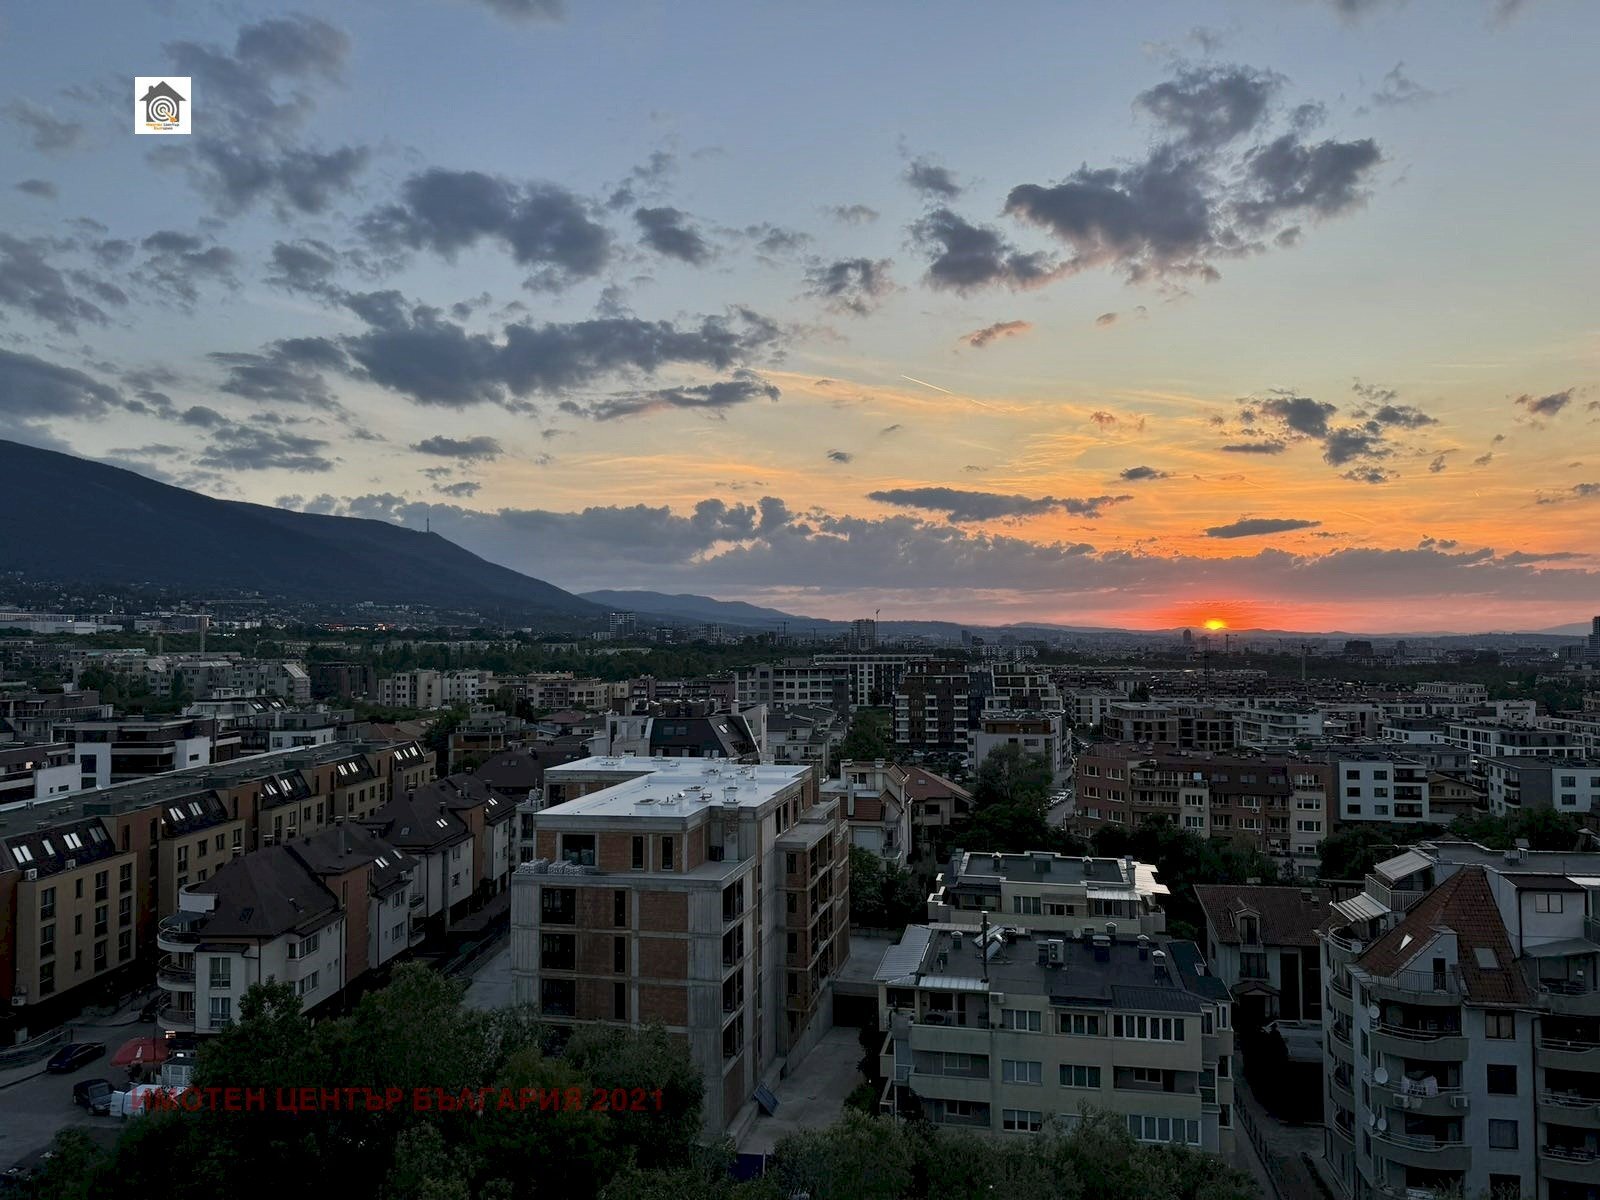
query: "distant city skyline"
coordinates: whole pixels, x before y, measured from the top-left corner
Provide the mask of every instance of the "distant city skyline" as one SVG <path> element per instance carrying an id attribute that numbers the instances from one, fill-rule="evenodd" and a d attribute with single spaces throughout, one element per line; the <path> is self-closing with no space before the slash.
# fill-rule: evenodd
<path id="1" fill-rule="evenodd" d="M 969 7 L 949 2 L 790 7 L 537 0 L 359 0 L 314 17 L 251 2 L 204 9 L 152 2 L 15 9 L 0 24 L 11 66 L 0 94 L 0 436 L 103 460 L 221 498 L 400 521 L 562 587 L 694 592 L 828 618 L 1195 628 L 1472 632 L 1585 623 L 1599 606 L 1600 415 L 1590 212 L 1600 172 L 1589 116 L 1600 9 L 1573 0 L 1158 0 L 1138 7 L 1022 1 L 975 35 Z M 190 136 L 134 137 L 134 77 L 190 78 Z"/>

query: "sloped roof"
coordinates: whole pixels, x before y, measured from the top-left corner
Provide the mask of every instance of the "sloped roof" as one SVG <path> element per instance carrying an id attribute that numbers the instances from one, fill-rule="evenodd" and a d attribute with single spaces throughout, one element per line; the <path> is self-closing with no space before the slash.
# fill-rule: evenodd
<path id="1" fill-rule="evenodd" d="M 972 793 L 947 779 L 932 772 L 914 766 L 906 772 L 904 789 L 908 802 L 917 803 L 933 798 L 942 798 L 948 796 L 970 801 Z"/>
<path id="2" fill-rule="evenodd" d="M 1374 867 L 1374 873 L 1389 883 L 1394 883 L 1414 873 L 1435 866 L 1433 860 L 1413 850 L 1407 850 L 1401 854 L 1379 863 Z"/>
<path id="3" fill-rule="evenodd" d="M 1237 917 L 1248 911 L 1260 917 L 1260 945 L 1317 947 L 1316 929 L 1326 918 L 1333 894 L 1328 889 L 1242 885 L 1196 885 L 1195 892 L 1219 943 L 1240 944 Z"/>
<path id="4" fill-rule="evenodd" d="M 211 878 L 193 886 L 192 891 L 216 895 L 215 908 L 198 928 L 202 938 L 253 937 L 277 937 L 313 923 L 323 923 L 340 909 L 337 898 L 287 846 L 277 845 L 263 848 L 227 862 Z"/>
<path id="5" fill-rule="evenodd" d="M 1480 866 L 1465 866 L 1425 896 L 1398 925 L 1383 936 L 1356 960 L 1356 965 L 1375 976 L 1388 977 L 1405 968 L 1431 942 L 1436 931 L 1448 929 L 1454 933 L 1459 947 L 1459 973 L 1468 998 L 1479 1003 L 1524 1003 L 1531 999 L 1488 883 L 1485 869 Z M 1490 970 L 1479 965 L 1477 949 L 1491 949 L 1498 967 Z"/>

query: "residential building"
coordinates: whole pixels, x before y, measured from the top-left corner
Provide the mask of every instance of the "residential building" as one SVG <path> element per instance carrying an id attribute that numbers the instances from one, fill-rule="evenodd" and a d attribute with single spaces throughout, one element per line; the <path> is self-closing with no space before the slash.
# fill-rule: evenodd
<path id="1" fill-rule="evenodd" d="M 558 1030 L 580 1023 L 627 1025 L 657 1021 L 684 1045 L 705 1080 L 704 1129 L 709 1137 L 735 1132 L 754 1116 L 756 1090 L 795 1066 L 832 1022 L 832 981 L 848 955 L 848 838 L 837 801 L 821 800 L 810 769 L 684 759 L 600 758 L 546 769 L 546 808 L 523 808 L 525 860 L 512 877 L 512 976 L 517 1001 L 534 1004 Z"/>
<path id="2" fill-rule="evenodd" d="M 874 652 L 877 648 L 877 619 L 857 619 L 852 621 L 849 642 L 850 647 L 854 650 L 862 652 Z"/>
<path id="3" fill-rule="evenodd" d="M 147 718 L 133 717 L 111 718 L 61 722 L 54 726 L 54 739 L 70 743 L 84 789 L 97 788 L 212 762 L 216 721 L 195 717 Z"/>
<path id="4" fill-rule="evenodd" d="M 1482 721 L 1447 721 L 1444 730 L 1444 740 L 1449 744 L 1467 751 L 1476 759 L 1501 758 L 1511 756 L 1531 756 L 1570 757 L 1577 749 L 1575 736 L 1565 729 L 1536 728 Z"/>
<path id="5" fill-rule="evenodd" d="M 475 865 L 482 857 L 481 846 L 466 815 L 453 805 L 454 795 L 439 782 L 398 794 L 360 824 L 384 842 L 408 854 L 412 860 L 411 935 L 413 943 L 448 931 L 453 922 L 468 916 L 479 887 Z"/>
<path id="6" fill-rule="evenodd" d="M 1017 746 L 1026 754 L 1043 758 L 1049 767 L 1053 781 L 1059 781 L 1066 776 L 1071 763 L 1069 743 L 1063 727 L 1064 713 L 1057 711 L 1018 711 L 986 709 L 969 735 L 971 760 L 980 765 L 994 749 L 1003 746 Z"/>
<path id="7" fill-rule="evenodd" d="M 902 677 L 914 664 L 931 662 L 934 655 L 927 653 L 830 653 L 814 655 L 811 663 L 816 667 L 845 675 L 849 682 L 849 705 L 883 706 L 891 705 Z M 828 703 L 818 698 L 818 703 Z"/>
<path id="8" fill-rule="evenodd" d="M 959 823 L 971 815 L 973 802 L 971 792 L 939 775 L 914 764 L 906 768 L 905 797 L 911 814 L 913 850 L 920 853 L 933 845 L 939 831 Z"/>
<path id="9" fill-rule="evenodd" d="M 965 662 L 927 662 L 913 664 L 904 673 L 894 694 L 894 738 L 896 745 L 924 750 L 968 752 L 972 711 L 971 682 Z"/>
<path id="10" fill-rule="evenodd" d="M 1156 881 L 1154 868 L 1129 858 L 1070 857 L 1042 851 L 1006 854 L 955 850 L 945 870 L 937 875 L 934 890 L 927 899 L 929 924 L 971 923 L 982 912 L 1033 931 L 1095 933 L 1109 920 L 1126 936 L 1163 933 L 1166 917 L 1159 900 L 1170 893 L 1166 885 Z"/>
<path id="11" fill-rule="evenodd" d="M 890 1112 L 919 1113 L 935 1126 L 975 1130 L 999 1136 L 1071 1129 L 1087 1108 L 1117 1113 L 1138 1141 L 1182 1145 L 1227 1155 L 1233 1144 L 1233 1035 L 1227 990 L 1190 942 L 1173 942 L 1108 927 L 1082 939 L 981 922 L 957 926 L 911 926 L 875 971 L 884 1041 L 878 1059 L 887 1083 L 881 1106 Z"/>
<path id="12" fill-rule="evenodd" d="M 1374 821 L 1382 823 L 1427 823 L 1434 820 L 1429 807 L 1430 770 L 1422 759 L 1392 752 L 1356 753 L 1342 751 L 1329 753 L 1328 761 L 1337 781 L 1336 817 L 1340 824 Z"/>
<path id="13" fill-rule="evenodd" d="M 911 810 L 905 791 L 906 773 L 902 767 L 881 760 L 844 760 L 840 765 L 840 777 L 823 782 L 820 790 L 824 800 L 838 800 L 852 845 L 879 856 L 893 867 L 906 867 L 911 848 L 912 835 Z"/>
<path id="14" fill-rule="evenodd" d="M 799 705 L 769 710 L 767 717 L 767 736 L 765 760 L 778 765 L 809 765 L 820 779 L 831 773 L 833 751 L 843 738 L 845 732 L 836 710 L 816 705 Z"/>
<path id="15" fill-rule="evenodd" d="M 1194 891 L 1205 915 L 1205 954 L 1213 973 L 1227 985 L 1234 1001 L 1238 1027 L 1258 1029 L 1272 1020 L 1315 1021 L 1320 1026 L 1322 1012 L 1321 943 L 1316 931 L 1328 920 L 1332 893 L 1324 888 L 1197 884 Z"/>
<path id="16" fill-rule="evenodd" d="M 1092 728 L 1101 724 L 1109 716 L 1112 705 L 1125 701 L 1125 694 L 1117 690 L 1085 688 L 1069 691 L 1064 698 L 1067 713 L 1072 725 L 1081 728 Z"/>
<path id="17" fill-rule="evenodd" d="M 81 788 L 81 770 L 73 760 L 71 744 L 64 742 L 45 742 L 41 743 L 0 744 L 0 810 L 69 794 Z"/>
<path id="18" fill-rule="evenodd" d="M 1592 826 L 1600 822 L 1600 760 L 1521 754 L 1487 758 L 1480 761 L 1477 775 L 1485 781 L 1489 809 L 1494 816 L 1502 817 L 1524 811 L 1550 810 L 1578 817 Z"/>

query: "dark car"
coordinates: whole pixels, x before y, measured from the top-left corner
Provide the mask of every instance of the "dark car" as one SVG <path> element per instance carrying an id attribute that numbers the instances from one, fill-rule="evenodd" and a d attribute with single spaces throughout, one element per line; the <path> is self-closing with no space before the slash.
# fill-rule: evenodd
<path id="1" fill-rule="evenodd" d="M 158 991 L 144 1006 L 141 1010 L 139 1020 L 146 1023 L 154 1022 L 160 1010 L 166 1002 L 166 993 Z"/>
<path id="2" fill-rule="evenodd" d="M 106 1052 L 105 1043 L 72 1043 L 64 1047 L 51 1057 L 46 1066 L 47 1072 L 55 1074 L 71 1073 L 86 1064 L 103 1056 Z"/>
<path id="3" fill-rule="evenodd" d="M 73 1086 L 73 1099 L 74 1103 L 87 1109 L 92 1113 L 102 1115 L 109 1113 L 111 1100 L 114 1089 L 110 1081 L 103 1078 L 81 1080 Z"/>

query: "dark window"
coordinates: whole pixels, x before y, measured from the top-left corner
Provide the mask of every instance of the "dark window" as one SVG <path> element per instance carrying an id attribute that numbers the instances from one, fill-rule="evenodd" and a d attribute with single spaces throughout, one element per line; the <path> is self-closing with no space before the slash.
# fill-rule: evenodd
<path id="1" fill-rule="evenodd" d="M 1500 1013 L 1490 1012 L 1485 1014 L 1485 1032 L 1487 1038 L 1501 1040 L 1515 1038 L 1515 1016 L 1511 1013 Z"/>
<path id="2" fill-rule="evenodd" d="M 576 924 L 576 889 L 545 887 L 541 889 L 541 922 L 545 924 L 558 924 L 571 925 Z"/>
<path id="3" fill-rule="evenodd" d="M 109 871 L 101 871 L 96 873 L 94 880 L 95 886 L 95 901 L 103 901 L 108 898 L 109 880 Z"/>
<path id="4" fill-rule="evenodd" d="M 1489 1119 L 1488 1124 L 1489 1148 L 1494 1149 L 1517 1149 L 1519 1144 L 1518 1124 L 1515 1120 Z"/>
<path id="5" fill-rule="evenodd" d="M 644 870 L 646 865 L 645 840 L 644 836 L 633 836 L 631 840 L 632 846 L 632 855 L 631 864 L 633 870 Z"/>
<path id="6" fill-rule="evenodd" d="M 555 1016 L 575 1016 L 576 981 L 557 979 L 543 979 L 541 983 L 540 1007 L 543 1014 Z"/>
<path id="7" fill-rule="evenodd" d="M 1515 1065 L 1495 1064 L 1488 1064 L 1486 1074 L 1487 1088 L 1488 1094 L 1507 1095 L 1515 1095 L 1517 1091 L 1517 1070 Z"/>
<path id="8" fill-rule="evenodd" d="M 627 972 L 628 948 L 628 938 L 619 936 L 613 939 L 613 970 L 618 973 L 623 973 Z"/>
<path id="9" fill-rule="evenodd" d="M 613 1017 L 617 1020 L 628 1020 L 627 984 L 619 982 L 613 985 Z"/>
<path id="10" fill-rule="evenodd" d="M 1489 1174 L 1489 1200 L 1521 1200 L 1524 1193 L 1521 1175 L 1512 1174 Z"/>
<path id="11" fill-rule="evenodd" d="M 105 970 L 107 965 L 107 953 L 108 945 L 106 941 L 102 940 L 96 942 L 94 948 L 94 971 L 99 972 Z"/>
<path id="12" fill-rule="evenodd" d="M 592 866 L 596 864 L 596 839 L 594 834 L 563 834 L 562 839 L 562 859 L 569 864 Z"/>
<path id="13" fill-rule="evenodd" d="M 542 969 L 563 970 L 575 970 L 575 936 L 571 934 L 554 934 L 546 933 L 541 935 L 540 944 L 540 965 Z"/>
<path id="14" fill-rule="evenodd" d="M 119 888 L 121 892 L 126 893 L 131 891 L 133 887 L 133 864 L 125 863 L 120 866 L 119 877 Z M 126 837 L 127 832 L 126 827 L 123 832 Z"/>
<path id="15" fill-rule="evenodd" d="M 94 933 L 96 937 L 104 936 L 107 932 L 109 925 L 107 905 L 98 905 L 94 911 Z"/>
<path id="16" fill-rule="evenodd" d="M 674 848 L 674 839 L 670 836 L 662 836 L 661 841 L 661 856 L 660 865 L 662 871 L 675 871 Z"/>
<path id="17" fill-rule="evenodd" d="M 625 928 L 629 925 L 628 908 L 628 891 L 620 889 L 614 891 L 614 908 L 613 917 L 614 927 Z"/>

